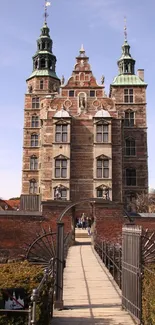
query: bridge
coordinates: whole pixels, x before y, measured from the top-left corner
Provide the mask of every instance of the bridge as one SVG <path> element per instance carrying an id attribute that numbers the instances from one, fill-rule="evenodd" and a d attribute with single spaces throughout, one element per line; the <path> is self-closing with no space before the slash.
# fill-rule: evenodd
<path id="1" fill-rule="evenodd" d="M 51 324 L 54 325 L 59 325 L 61 324 L 68 325 L 72 324 L 77 325 L 120 325 L 133 325 L 135 323 L 127 311 L 122 309 L 122 296 L 121 291 L 110 273 L 105 266 L 91 243 L 91 237 L 87 235 L 87 230 L 76 229 L 75 245 L 70 247 L 66 263 L 66 268 L 64 269 L 63 284 L 63 308 L 54 309 L 53 318 Z"/>

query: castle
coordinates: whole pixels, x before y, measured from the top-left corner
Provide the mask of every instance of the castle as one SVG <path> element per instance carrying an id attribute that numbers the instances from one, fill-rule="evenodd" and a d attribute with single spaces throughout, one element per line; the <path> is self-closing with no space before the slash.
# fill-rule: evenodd
<path id="1" fill-rule="evenodd" d="M 144 70 L 140 69 L 135 73 L 135 62 L 130 53 L 130 46 L 125 36 L 121 57 L 118 61 L 118 74 L 111 83 L 109 97 L 105 93 L 103 76 L 100 84 L 98 84 L 92 72 L 88 57 L 82 44 L 70 78 L 66 83 L 64 77 L 60 80 L 56 73 L 56 57 L 51 50 L 53 44 L 46 20 L 41 30 L 41 34 L 37 42 L 37 51 L 33 57 L 33 71 L 27 80 L 27 91 L 25 95 L 24 124 L 23 165 L 22 188 L 22 197 L 40 196 L 41 201 L 49 201 L 53 203 L 57 200 L 72 202 L 86 198 L 97 198 L 103 200 L 123 203 L 126 209 L 130 210 L 131 204 L 135 199 L 137 194 L 147 193 L 148 189 L 147 140 L 146 109 L 146 91 L 147 85 L 144 79 Z"/>

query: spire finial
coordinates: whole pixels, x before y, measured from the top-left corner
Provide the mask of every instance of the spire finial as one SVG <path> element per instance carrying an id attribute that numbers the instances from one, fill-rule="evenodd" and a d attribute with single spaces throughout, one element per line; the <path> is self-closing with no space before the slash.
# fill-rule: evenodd
<path id="1" fill-rule="evenodd" d="M 124 18 L 124 31 L 125 41 L 127 41 L 127 20 L 125 16 Z"/>
<path id="2" fill-rule="evenodd" d="M 85 52 L 83 44 L 81 46 L 80 53 L 84 53 Z"/>
<path id="3" fill-rule="evenodd" d="M 45 0 L 44 10 L 44 14 L 45 24 L 47 21 L 48 14 L 47 11 L 47 7 L 51 5 L 51 3 L 52 2 L 48 1 Z"/>

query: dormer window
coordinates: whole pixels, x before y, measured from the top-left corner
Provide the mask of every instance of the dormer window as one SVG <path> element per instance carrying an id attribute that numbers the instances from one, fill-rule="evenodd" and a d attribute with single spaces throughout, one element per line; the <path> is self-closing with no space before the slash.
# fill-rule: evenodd
<path id="1" fill-rule="evenodd" d="M 130 89 L 125 88 L 127 89 L 124 89 L 124 103 L 133 103 L 133 89 L 129 88 Z"/>

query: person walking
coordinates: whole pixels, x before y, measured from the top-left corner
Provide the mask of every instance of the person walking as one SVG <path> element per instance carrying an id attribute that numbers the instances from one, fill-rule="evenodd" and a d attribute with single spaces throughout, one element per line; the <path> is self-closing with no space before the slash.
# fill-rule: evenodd
<path id="1" fill-rule="evenodd" d="M 91 219 L 92 218 L 88 217 L 87 222 L 87 228 L 88 234 L 90 237 L 91 233 Z"/>

